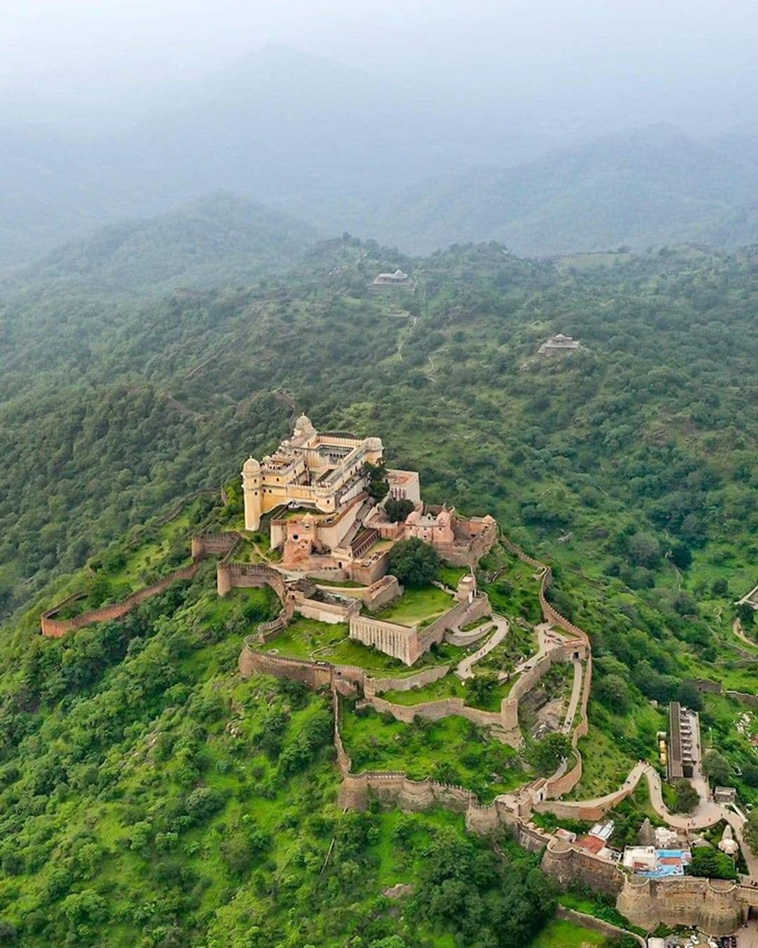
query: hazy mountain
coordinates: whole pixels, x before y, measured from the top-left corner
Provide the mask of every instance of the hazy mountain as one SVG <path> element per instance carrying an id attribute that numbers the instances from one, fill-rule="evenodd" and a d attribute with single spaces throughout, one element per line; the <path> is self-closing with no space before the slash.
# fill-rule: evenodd
<path id="1" fill-rule="evenodd" d="M 85 238 L 71 241 L 57 248 L 41 261 L 16 275 L 10 285 L 34 284 L 38 288 L 68 289 L 82 287 L 88 291 L 138 291 L 167 289 L 178 285 L 193 287 L 249 282 L 263 271 L 282 269 L 297 260 L 319 237 L 317 230 L 284 214 L 225 192 L 219 192 L 153 218 L 132 220 L 99 228 Z"/>
<path id="2" fill-rule="evenodd" d="M 539 160 L 510 169 L 487 168 L 430 183 L 424 188 L 409 190 L 377 210 L 375 231 L 380 239 L 392 239 L 414 251 L 428 251 L 455 241 L 496 239 L 504 242 L 516 252 L 535 255 L 604 249 L 624 244 L 637 248 L 650 245 L 694 241 L 729 247 L 754 239 L 758 226 L 754 197 L 758 183 L 758 165 L 745 158 L 732 158 L 699 144 L 668 126 L 659 126 L 601 140 L 584 147 L 554 153 Z"/>
<path id="3" fill-rule="evenodd" d="M 161 98 L 161 112 L 125 131 L 63 137 L 22 130 L 0 132 L 3 176 L 0 180 L 0 271 L 26 263 L 101 224 L 154 215 L 222 188 L 293 215 L 329 233 L 350 232 L 373 236 L 412 252 L 430 251 L 457 241 L 498 238 L 520 253 L 540 255 L 629 245 L 637 247 L 693 240 L 728 247 L 755 235 L 753 203 L 758 178 L 758 139 L 749 132 L 734 132 L 708 147 L 664 125 L 588 142 L 581 130 L 514 118 L 490 96 L 481 102 L 415 89 L 319 57 L 270 46 L 202 82 L 174 88 Z"/>

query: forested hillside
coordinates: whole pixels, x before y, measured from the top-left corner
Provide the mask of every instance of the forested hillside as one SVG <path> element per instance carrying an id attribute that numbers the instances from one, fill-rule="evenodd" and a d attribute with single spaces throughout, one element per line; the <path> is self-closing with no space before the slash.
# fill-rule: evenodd
<path id="1" fill-rule="evenodd" d="M 689 242 L 720 248 L 735 248 L 755 241 L 758 236 L 758 217 L 754 201 L 758 172 L 755 154 L 739 154 L 697 143 L 672 127 L 662 126 L 642 129 L 556 152 L 515 167 L 485 167 L 408 188 L 375 208 L 372 234 L 399 241 L 403 248 L 426 253 L 457 240 L 499 240 L 521 255 L 545 255 L 581 251 L 596 251 L 625 246 L 637 250 Z"/>
<path id="2" fill-rule="evenodd" d="M 328 712 L 318 698 L 266 682 L 242 686 L 232 672 L 243 634 L 271 608 L 265 599 L 215 601 L 211 573 L 142 607 L 133 617 L 56 642 L 39 640 L 37 618 L 95 557 L 119 557 L 122 535 L 198 487 L 233 482 L 246 454 L 264 455 L 286 434 L 294 414 L 306 409 L 319 427 L 380 435 L 393 465 L 418 468 L 427 500 L 453 503 L 464 513 L 493 513 L 506 533 L 556 567 L 553 595 L 561 610 L 591 634 L 596 663 L 585 786 L 601 792 L 651 741 L 649 699 L 668 700 L 692 677 L 711 677 L 749 691 L 754 673 L 732 646 L 733 600 L 758 581 L 757 390 L 758 253 L 710 254 L 691 250 L 578 256 L 553 263 L 517 259 L 495 243 L 459 246 L 424 259 L 411 259 L 347 237 L 320 245 L 290 269 L 247 286 L 172 292 L 151 301 L 45 285 L 12 288 L 0 314 L 0 574 L 4 735 L 0 764 L 4 821 L 0 913 L 27 944 L 362 946 L 436 946 L 506 946 L 531 937 L 530 921 L 513 913 L 491 854 L 462 839 L 454 817 L 341 816 L 334 806 L 336 783 L 329 759 Z M 550 905 L 551 895 L 524 856 L 514 853 L 512 877 L 518 903 Z M 432 900 L 418 896 L 395 917 L 380 892 L 396 881 L 427 882 Z M 537 346 L 556 331 L 574 335 L 583 347 L 562 357 L 539 357 Z M 375 273 L 398 266 L 412 273 L 414 290 L 371 287 Z M 724 750 L 731 762 L 753 763 L 754 750 L 725 733 Z M 481 879 L 481 903 L 463 900 L 461 873 Z M 507 575 L 492 585 L 504 602 L 513 594 Z M 741 794 L 755 793 L 746 776 L 738 777 Z M 721 728 L 715 705 L 706 721 Z M 321 875 L 333 839 L 333 861 Z"/>

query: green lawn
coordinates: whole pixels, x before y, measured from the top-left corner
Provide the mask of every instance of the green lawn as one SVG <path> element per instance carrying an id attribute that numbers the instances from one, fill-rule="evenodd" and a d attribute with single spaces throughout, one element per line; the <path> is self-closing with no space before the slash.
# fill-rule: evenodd
<path id="1" fill-rule="evenodd" d="M 452 607 L 454 601 L 450 595 L 437 587 L 429 586 L 419 589 L 407 589 L 401 598 L 387 607 L 373 614 L 375 618 L 408 626 L 412 626 L 437 617 Z"/>
<path id="2" fill-rule="evenodd" d="M 602 946 L 606 940 L 604 936 L 568 921 L 553 919 L 545 926 L 536 939 L 530 943 L 529 948 L 593 948 L 593 946 Z"/>
<path id="3" fill-rule="evenodd" d="M 458 567 L 446 565 L 440 568 L 439 576 L 440 581 L 452 589 L 456 589 L 461 578 L 469 572 L 468 567 Z"/>

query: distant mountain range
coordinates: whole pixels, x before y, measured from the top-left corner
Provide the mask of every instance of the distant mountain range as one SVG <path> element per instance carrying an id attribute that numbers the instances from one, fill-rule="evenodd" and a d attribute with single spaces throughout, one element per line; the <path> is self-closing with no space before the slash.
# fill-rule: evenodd
<path id="1" fill-rule="evenodd" d="M 280 48 L 264 50 L 174 100 L 170 109 L 125 133 L 71 138 L 25 129 L 0 129 L 0 273 L 40 258 L 63 242 L 86 235 L 97 226 L 154 216 L 222 189 L 287 213 L 330 235 L 346 230 L 415 252 L 428 252 L 455 242 L 498 239 L 517 253 L 535 255 L 689 242 L 729 247 L 758 239 L 758 135 L 740 132 L 708 145 L 692 140 L 673 128 L 657 126 L 593 141 L 565 138 L 565 131 L 518 127 L 483 105 L 428 100 L 335 63 Z M 102 240 L 137 239 L 132 224 Z"/>
<path id="2" fill-rule="evenodd" d="M 219 192 L 152 218 L 132 220 L 99 228 L 87 236 L 70 241 L 55 249 L 40 261 L 15 273 L 8 281 L 9 286 L 28 285 L 45 294 L 55 287 L 66 291 L 84 289 L 88 293 L 128 293 L 159 292 L 179 286 L 193 288 L 222 285 L 247 284 L 262 273 L 282 270 L 300 258 L 320 238 L 317 230 L 282 213 L 224 192 Z"/>
<path id="3" fill-rule="evenodd" d="M 384 241 L 398 240 L 404 248 L 421 253 L 455 242 L 499 240 L 521 255 L 542 255 L 609 249 L 625 244 L 636 250 L 655 245 L 696 242 L 729 248 L 758 240 L 758 164 L 746 158 L 731 158 L 715 149 L 698 144 L 672 128 L 658 126 L 597 141 L 584 147 L 553 153 L 537 160 L 509 169 L 486 168 L 432 182 L 418 189 L 409 190 L 377 208 L 372 233 Z"/>

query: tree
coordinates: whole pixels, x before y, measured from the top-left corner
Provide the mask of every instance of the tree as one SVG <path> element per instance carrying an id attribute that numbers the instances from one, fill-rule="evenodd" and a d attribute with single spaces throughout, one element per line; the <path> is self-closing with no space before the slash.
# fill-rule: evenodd
<path id="1" fill-rule="evenodd" d="M 710 750 L 703 756 L 703 771 L 713 785 L 723 785 L 727 784 L 731 776 L 731 766 L 726 758 L 719 752 L 715 750 Z"/>
<path id="2" fill-rule="evenodd" d="M 758 788 L 758 765 L 752 762 L 747 762 L 742 765 L 744 783 L 753 788 Z"/>
<path id="3" fill-rule="evenodd" d="M 389 488 L 389 484 L 386 473 L 386 469 L 382 460 L 377 465 L 367 462 L 364 468 L 364 473 L 367 477 L 367 485 L 366 489 L 369 495 L 376 501 L 380 501 L 387 495 Z"/>
<path id="4" fill-rule="evenodd" d="M 682 681 L 677 690 L 677 699 L 680 704 L 685 707 L 695 711 L 700 711 L 703 707 L 703 701 L 702 694 L 694 683 L 689 681 Z"/>
<path id="5" fill-rule="evenodd" d="M 709 878 L 730 879 L 737 879 L 737 872 L 733 860 L 725 854 L 718 851 L 711 846 L 698 846 L 693 850 L 691 862 L 686 870 L 689 875 Z"/>
<path id="6" fill-rule="evenodd" d="M 628 711 L 631 701 L 629 686 L 623 677 L 614 673 L 606 675 L 600 679 L 595 690 L 595 695 L 603 704 L 616 713 L 623 714 Z"/>
<path id="7" fill-rule="evenodd" d="M 743 836 L 745 841 L 754 855 L 758 855 L 758 809 L 754 808 L 750 813 L 743 828 Z"/>
<path id="8" fill-rule="evenodd" d="M 468 684 L 468 689 L 469 703 L 477 707 L 484 707 L 489 703 L 497 689 L 498 684 L 498 680 L 497 676 L 491 673 L 483 673 L 475 676 Z"/>
<path id="9" fill-rule="evenodd" d="M 407 499 L 402 499 L 388 498 L 384 506 L 385 512 L 391 522 L 404 522 L 410 513 L 414 510 L 415 506 L 411 500 Z"/>
<path id="10" fill-rule="evenodd" d="M 684 779 L 680 779 L 673 782 L 673 787 L 675 791 L 676 797 L 673 809 L 677 813 L 688 813 L 692 812 L 699 802 L 699 796 L 696 790 L 688 780 Z"/>
<path id="11" fill-rule="evenodd" d="M 409 588 L 418 588 L 429 584 L 438 577 L 441 564 L 441 560 L 438 553 L 432 546 L 417 538 L 410 538 L 394 545 L 390 551 L 389 558 L 388 572 L 396 577 L 400 583 Z"/>
<path id="12" fill-rule="evenodd" d="M 748 603 L 742 603 L 737 606 L 737 615 L 740 621 L 743 626 L 753 626 L 755 619 L 755 609 Z"/>
<path id="13" fill-rule="evenodd" d="M 567 735 L 555 732 L 549 735 L 534 745 L 530 755 L 531 762 L 540 773 L 547 774 L 554 772 L 563 760 L 569 757 L 573 751 L 570 739 Z"/>

